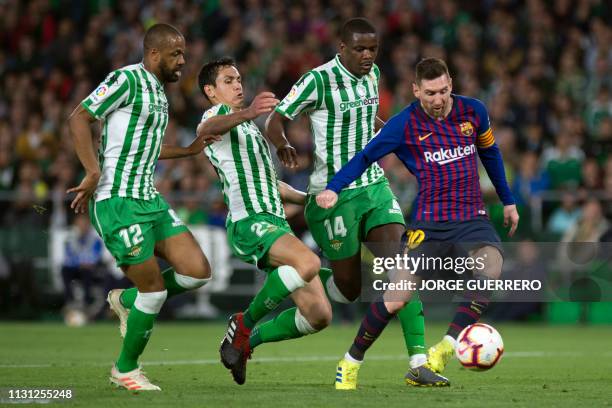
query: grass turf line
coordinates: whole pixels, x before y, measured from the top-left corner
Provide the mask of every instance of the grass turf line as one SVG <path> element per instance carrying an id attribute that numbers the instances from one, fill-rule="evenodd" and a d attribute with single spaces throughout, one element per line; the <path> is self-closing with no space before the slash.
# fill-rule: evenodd
<path id="1" fill-rule="evenodd" d="M 292 341 L 264 345 L 258 348 L 248 366 L 247 383 L 243 386 L 235 386 L 228 371 L 218 362 L 218 347 L 225 325 L 201 323 L 177 324 L 164 322 L 157 325 L 142 361 L 151 380 L 162 387 L 163 392 L 134 394 L 110 386 L 107 379 L 112 362 L 119 350 L 120 340 L 116 324 L 100 324 L 72 330 L 59 324 L 31 323 L 0 323 L 0 388 L 73 388 L 76 397 L 65 406 L 102 407 L 145 406 L 226 407 L 370 407 L 384 404 L 385 408 L 399 406 L 471 407 L 484 406 L 612 406 L 612 353 L 610 347 L 612 327 L 544 326 L 496 325 L 503 337 L 507 354 L 496 368 L 488 372 L 469 372 L 454 361 L 445 372 L 453 385 L 447 389 L 417 389 L 404 385 L 403 378 L 407 365 L 399 325 L 392 324 L 371 349 L 360 372 L 359 389 L 355 392 L 334 391 L 335 365 L 351 343 L 357 326 L 335 326 L 315 335 Z M 427 325 L 427 343 L 435 343 L 445 330 L 442 325 Z"/>

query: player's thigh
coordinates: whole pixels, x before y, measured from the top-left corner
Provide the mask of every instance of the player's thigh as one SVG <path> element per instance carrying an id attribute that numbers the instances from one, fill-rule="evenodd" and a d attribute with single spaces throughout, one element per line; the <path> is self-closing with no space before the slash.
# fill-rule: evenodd
<path id="1" fill-rule="evenodd" d="M 497 279 L 501 276 L 503 261 L 503 250 L 499 236 L 491 223 L 488 219 L 478 218 L 461 223 L 458 229 L 456 242 L 460 242 L 459 247 L 471 257 L 477 260 L 479 265 L 483 265 L 483 268 L 478 268 L 473 271 L 475 275 L 483 275 L 493 279 Z"/>
<path id="2" fill-rule="evenodd" d="M 404 218 L 399 204 L 395 196 L 391 190 L 386 180 L 368 187 L 369 205 L 369 210 L 363 215 L 363 226 L 367 242 L 395 242 L 399 243 L 405 230 Z M 396 248 L 392 248 L 394 255 L 400 250 L 399 246 Z"/>
<path id="3" fill-rule="evenodd" d="M 284 265 L 289 265 L 295 268 L 303 279 L 308 282 L 313 280 L 316 276 L 318 280 L 318 273 L 320 269 L 320 258 L 315 254 L 301 241 L 291 234 L 284 234 L 273 243 L 268 252 L 267 260 L 269 267 L 276 267 Z"/>
<path id="4" fill-rule="evenodd" d="M 162 275 L 155 257 L 152 256 L 141 263 L 128 265 L 122 265 L 121 268 L 130 281 L 137 287 L 139 292 L 147 293 L 148 292 L 157 292 L 162 291 L 165 289 Z"/>
<path id="5" fill-rule="evenodd" d="M 402 244 L 401 246 L 402 237 L 405 232 L 405 227 L 403 224 L 395 223 L 388 223 L 390 224 L 385 224 L 374 227 L 369 231 L 366 237 L 366 241 L 375 244 L 370 247 L 375 256 L 380 257 L 392 257 L 398 254 L 401 250 Z"/>
<path id="6" fill-rule="evenodd" d="M 285 219 L 271 214 L 263 213 L 259 213 L 247 217 L 235 222 L 228 223 L 227 228 L 228 241 L 233 254 L 245 262 L 253 264 L 265 270 L 278 265 L 271 265 L 269 257 L 271 249 L 277 241 L 286 235 L 293 236 L 293 232 Z"/>
<path id="7" fill-rule="evenodd" d="M 292 300 L 294 301 L 300 312 L 309 322 L 315 329 L 319 330 L 330 324 L 332 316 L 332 309 L 323 288 L 321 281 L 317 275 L 306 286 L 295 291 L 291 295 Z"/>
<path id="8" fill-rule="evenodd" d="M 147 209 L 149 204 L 141 200 L 135 200 L 123 198 L 111 198 L 97 202 L 93 202 L 90 208 L 90 215 L 92 223 L 109 251 L 121 267 L 131 265 L 142 264 L 154 256 L 155 236 L 153 230 L 155 215 Z"/>
<path id="9" fill-rule="evenodd" d="M 155 238 L 155 250 L 156 254 L 168 261 L 179 274 L 193 277 L 199 279 L 205 279 L 210 277 L 211 273 L 208 261 L 199 245 L 187 227 L 174 211 L 162 197 L 158 195 L 153 201 L 156 203 L 158 211 L 154 222 L 153 231 Z"/>
<path id="10" fill-rule="evenodd" d="M 199 279 L 208 279 L 211 275 L 211 269 L 208 261 L 199 244 L 190 231 L 187 230 L 171 236 L 155 243 L 155 252 L 161 257 L 170 263 L 177 273 Z"/>
<path id="11" fill-rule="evenodd" d="M 313 238 L 322 251 L 325 257 L 331 261 L 348 258 L 356 254 L 360 248 L 360 224 L 363 213 L 363 201 L 360 206 L 359 192 L 348 190 L 340 193 L 337 204 L 329 209 L 324 209 L 318 206 L 313 195 L 309 195 L 305 208 L 305 218 Z"/>

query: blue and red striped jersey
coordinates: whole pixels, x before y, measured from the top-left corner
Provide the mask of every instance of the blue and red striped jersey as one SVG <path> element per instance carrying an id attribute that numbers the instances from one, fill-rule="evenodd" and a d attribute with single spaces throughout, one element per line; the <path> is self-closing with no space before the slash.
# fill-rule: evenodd
<path id="1" fill-rule="evenodd" d="M 453 106 L 448 116 L 442 120 L 435 120 L 426 114 L 418 100 L 409 105 L 390 120 L 359 154 L 355 155 L 329 182 L 327 188 L 336 192 L 340 191 L 363 173 L 372 163 L 393 152 L 417 179 L 419 188 L 411 213 L 411 220 L 436 221 L 465 220 L 486 215 L 479 182 L 477 156 L 479 156 L 504 205 L 515 204 L 507 183 L 502 158 L 491 129 L 488 113 L 485 106 L 480 100 L 453 94 Z"/>

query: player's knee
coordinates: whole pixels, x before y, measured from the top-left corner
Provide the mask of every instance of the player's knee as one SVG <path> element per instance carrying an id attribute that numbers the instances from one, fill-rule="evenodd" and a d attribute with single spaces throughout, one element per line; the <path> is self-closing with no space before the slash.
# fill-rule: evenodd
<path id="1" fill-rule="evenodd" d="M 180 268 L 177 268 L 177 270 L 180 274 L 201 280 L 207 280 L 211 279 L 212 275 L 210 264 L 204 254 L 200 254 L 200 256 L 194 257 L 190 259 L 186 265 Z"/>
<path id="2" fill-rule="evenodd" d="M 331 324 L 332 316 L 331 307 L 328 302 L 319 302 L 308 309 L 307 317 L 302 314 L 299 309 L 296 312 L 296 326 L 302 334 L 311 334 L 322 330 Z"/>
<path id="3" fill-rule="evenodd" d="M 308 251 L 306 255 L 300 258 L 295 268 L 304 281 L 309 282 L 315 277 L 318 276 L 318 273 L 321 267 L 321 263 L 319 257 L 312 252 Z"/>
<path id="4" fill-rule="evenodd" d="M 212 271 L 209 263 L 206 257 L 202 254 L 200 262 L 197 268 L 197 274 L 195 277 L 199 279 L 207 279 L 207 280 L 212 278 Z"/>
<path id="5" fill-rule="evenodd" d="M 477 275 L 483 276 L 490 279 L 498 279 L 501 275 L 503 263 L 503 256 L 498 248 L 491 246 L 486 246 L 479 249 L 472 254 L 472 257 L 477 260 L 481 259 L 482 268 L 474 270 L 474 274 Z"/>
<path id="6" fill-rule="evenodd" d="M 331 307 L 327 301 L 325 305 L 320 306 L 316 316 L 317 316 L 312 323 L 313 328 L 314 328 L 318 331 L 322 330 L 331 324 L 332 318 L 332 312 Z"/>
<path id="7" fill-rule="evenodd" d="M 177 273 L 175 273 L 175 279 L 177 284 L 183 288 L 188 289 L 195 289 L 199 288 L 203 286 L 210 281 L 211 278 L 197 278 Z"/>

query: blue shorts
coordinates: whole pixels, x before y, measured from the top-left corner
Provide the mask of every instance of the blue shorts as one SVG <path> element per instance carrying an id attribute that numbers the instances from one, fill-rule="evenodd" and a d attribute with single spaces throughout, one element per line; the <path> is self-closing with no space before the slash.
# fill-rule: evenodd
<path id="1" fill-rule="evenodd" d="M 414 221 L 408 224 L 407 231 L 402 240 L 402 250 L 408 249 L 407 254 L 413 257 L 419 256 L 430 257 L 467 257 L 470 251 L 486 246 L 492 246 L 497 248 L 503 256 L 500 238 L 489 220 L 484 217 L 463 221 L 445 221 L 441 222 L 423 221 Z"/>

